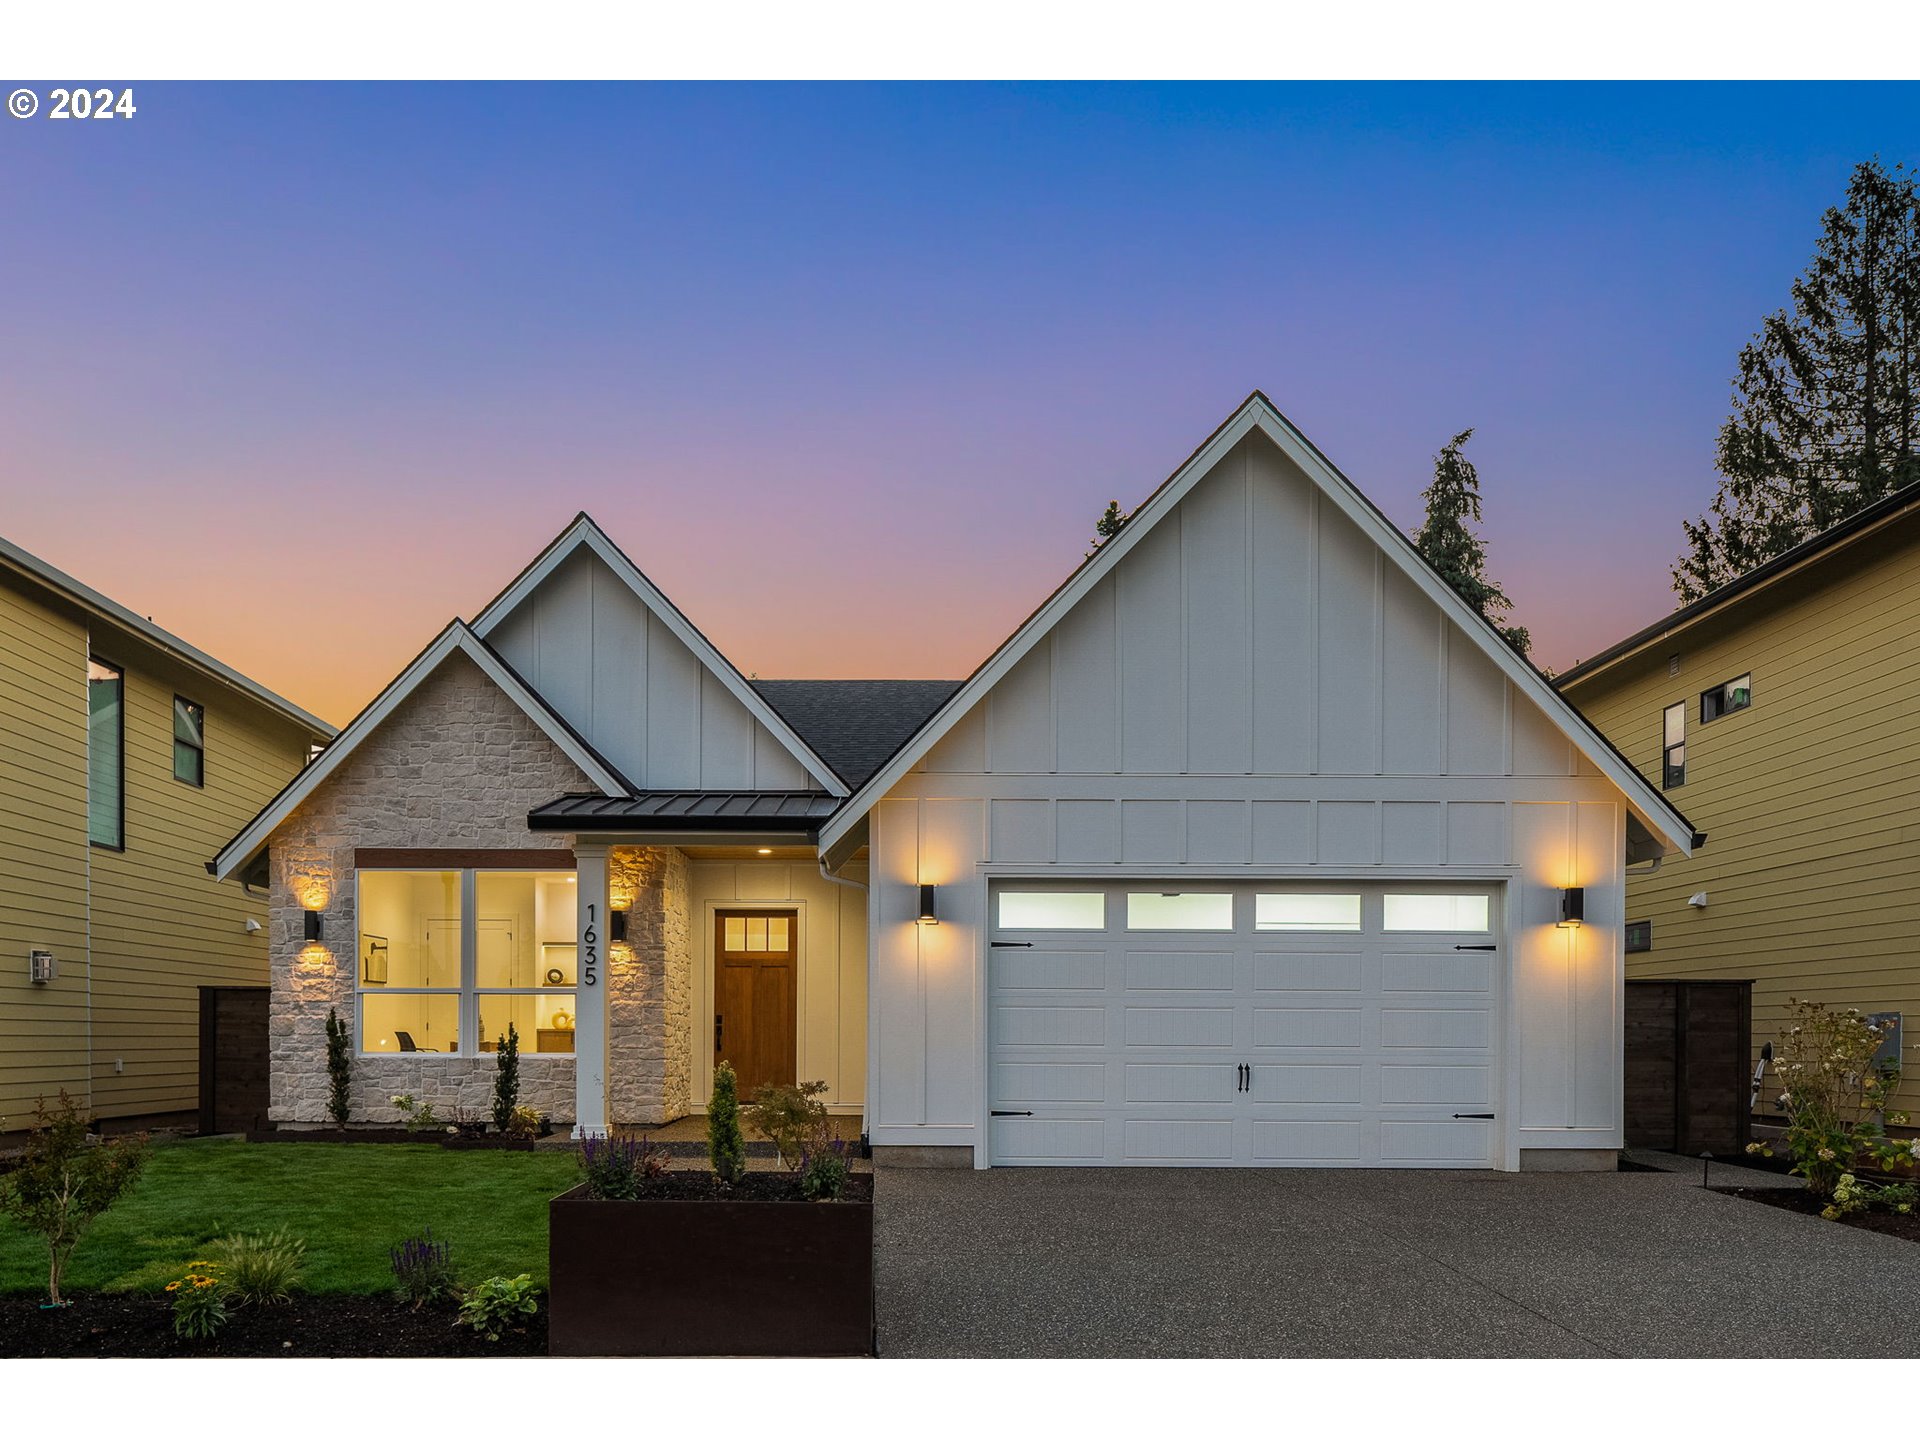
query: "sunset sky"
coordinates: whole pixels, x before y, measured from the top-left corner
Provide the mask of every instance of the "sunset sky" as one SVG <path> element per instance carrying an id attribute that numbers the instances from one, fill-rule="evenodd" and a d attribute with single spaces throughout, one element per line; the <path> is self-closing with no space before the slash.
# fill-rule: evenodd
<path id="1" fill-rule="evenodd" d="M 1413 525 L 1438 446 L 1472 425 L 1492 563 L 1544 663 L 1565 666 L 1663 612 L 1682 520 L 1706 506 L 1736 352 L 1810 257 L 1820 218 L 1860 159 L 1920 160 L 1920 86 L 1284 85 L 1253 87 L 138 86 L 132 120 L 1 123 L 0 533 L 329 719 L 343 723 L 453 614 L 470 616 L 579 510 L 587 509 L 743 670 L 766 677 L 961 677 L 1074 566 L 1107 499 L 1135 505 L 1252 389 L 1259 387 L 1397 522 Z"/>

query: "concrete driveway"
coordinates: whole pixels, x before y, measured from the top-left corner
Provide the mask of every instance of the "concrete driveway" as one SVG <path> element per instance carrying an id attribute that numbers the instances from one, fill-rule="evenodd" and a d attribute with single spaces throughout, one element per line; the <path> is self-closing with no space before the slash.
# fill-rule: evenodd
<path id="1" fill-rule="evenodd" d="M 878 1345 L 883 1356 L 1911 1356 L 1920 1352 L 1920 1246 L 1700 1189 L 1698 1162 L 1675 1172 L 1568 1175 L 1435 1171 L 1195 1170 L 883 1170 L 877 1176 Z M 1769 1178 L 1716 1165 L 1714 1184 Z"/>

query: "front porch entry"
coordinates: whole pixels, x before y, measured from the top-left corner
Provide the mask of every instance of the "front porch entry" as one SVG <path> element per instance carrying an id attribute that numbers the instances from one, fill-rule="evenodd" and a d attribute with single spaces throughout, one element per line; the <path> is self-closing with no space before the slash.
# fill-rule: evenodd
<path id="1" fill-rule="evenodd" d="M 835 1114 L 856 1118 L 865 1112 L 867 896 L 862 865 L 836 877 L 823 874 L 817 849 L 774 835 L 724 836 L 729 843 L 698 843 L 692 835 L 586 834 L 571 836 L 577 874 L 580 991 L 573 1037 L 576 1051 L 577 1137 L 659 1125 L 704 1112 L 718 1063 L 732 1065 L 743 1102 L 761 1085 L 825 1081 L 824 1100 Z"/>

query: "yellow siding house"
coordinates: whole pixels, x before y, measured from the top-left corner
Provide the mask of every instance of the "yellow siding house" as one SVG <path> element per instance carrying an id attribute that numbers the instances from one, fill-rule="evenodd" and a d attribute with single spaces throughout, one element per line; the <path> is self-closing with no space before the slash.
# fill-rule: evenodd
<path id="1" fill-rule="evenodd" d="M 264 895 L 214 881 L 205 862 L 302 767 L 311 749 L 335 733 L 326 723 L 4 540 L 0 540 L 0 1134 L 28 1124 L 36 1099 L 65 1089 L 105 1120 L 180 1118 L 197 1107 L 199 986 L 267 984 L 267 950 Z"/>
<path id="2" fill-rule="evenodd" d="M 1903 1016 L 1903 1059 L 1912 1071 L 1920 1006 L 1920 487 L 1901 491 L 1782 557 L 1649 626 L 1558 677 L 1559 689 L 1710 838 L 1686 865 L 1629 871 L 1627 965 L 1631 978 L 1752 979 L 1754 1046 L 1777 1035 L 1790 996 Z M 1908 1083 L 1906 1100 L 1920 1100 L 1920 1085 Z"/>

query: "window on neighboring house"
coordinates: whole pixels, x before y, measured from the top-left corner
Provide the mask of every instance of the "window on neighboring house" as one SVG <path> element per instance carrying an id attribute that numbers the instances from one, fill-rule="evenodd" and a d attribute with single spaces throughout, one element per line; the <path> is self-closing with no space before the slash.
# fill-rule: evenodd
<path id="1" fill-rule="evenodd" d="M 1625 952 L 1630 953 L 1649 952 L 1652 948 L 1652 922 L 1648 920 L 1628 922 L 1625 927 Z"/>
<path id="2" fill-rule="evenodd" d="M 1749 673 L 1702 693 L 1700 699 L 1700 712 L 1702 724 L 1730 713 L 1748 708 L 1751 703 L 1751 674 Z"/>
<path id="3" fill-rule="evenodd" d="M 173 705 L 173 772 L 176 779 L 197 787 L 204 786 L 204 706 L 175 695 Z"/>
<path id="4" fill-rule="evenodd" d="M 124 849 L 124 670 L 96 657 L 90 658 L 87 671 L 89 715 L 88 742 L 88 802 L 89 836 L 91 844 L 116 849 Z"/>
<path id="5" fill-rule="evenodd" d="M 369 1054 L 468 1054 L 494 1052 L 511 1023 L 523 1054 L 572 1054 L 577 967 L 574 872 L 482 870 L 434 871 L 362 870 L 358 878 L 358 983 L 360 995 L 360 1050 Z"/>
<path id="6" fill-rule="evenodd" d="M 1683 701 L 1665 708 L 1663 715 L 1663 752 L 1662 783 L 1663 789 L 1677 788 L 1685 783 L 1686 748 L 1685 743 L 1685 721 L 1686 707 Z"/>

